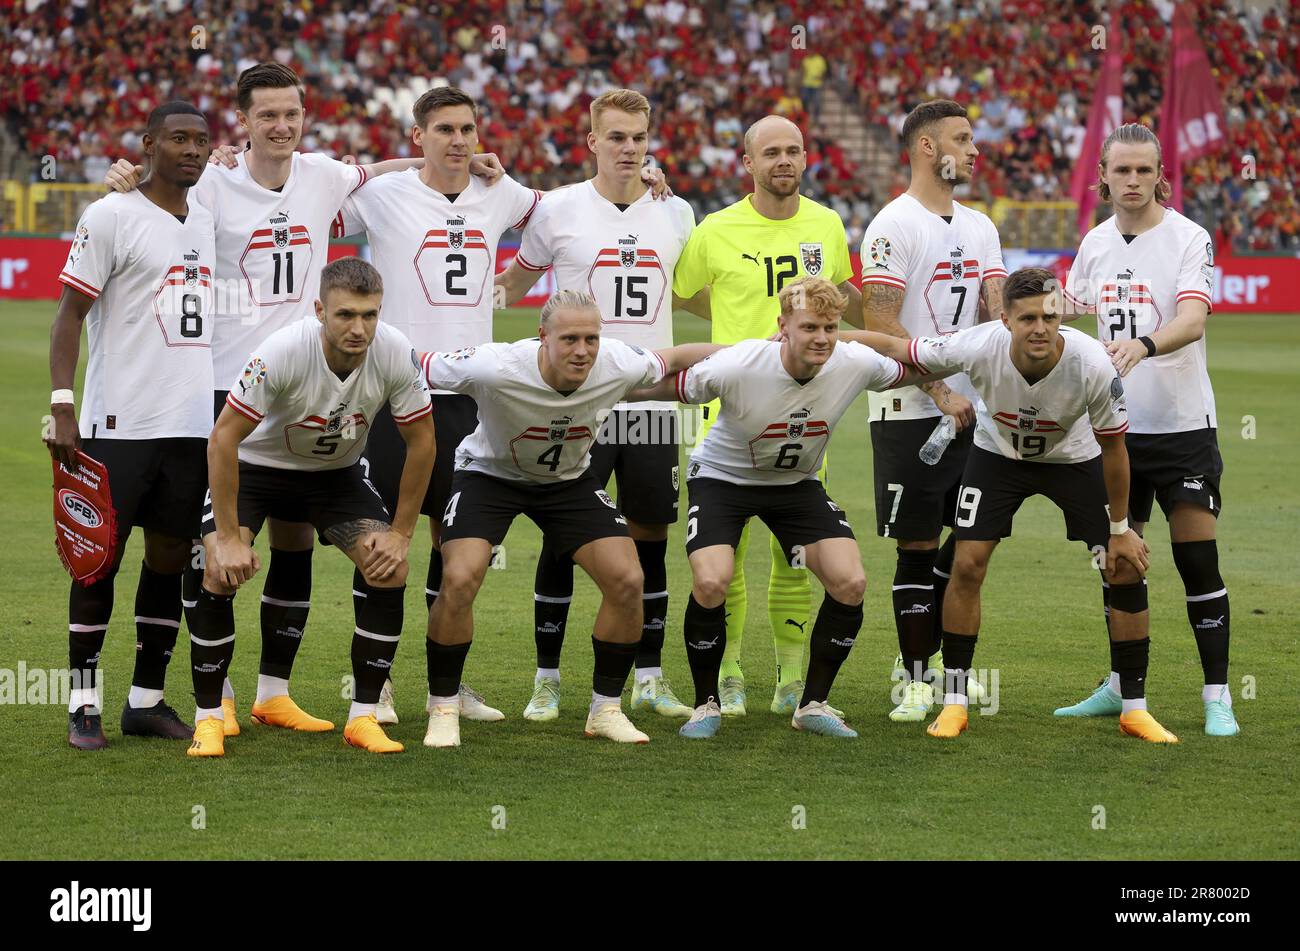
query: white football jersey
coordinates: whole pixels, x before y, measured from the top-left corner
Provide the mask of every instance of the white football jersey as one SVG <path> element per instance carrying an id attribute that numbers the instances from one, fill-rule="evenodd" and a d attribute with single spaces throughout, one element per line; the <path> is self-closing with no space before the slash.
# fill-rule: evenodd
<path id="1" fill-rule="evenodd" d="M 1174 320 L 1178 304 L 1185 299 L 1202 300 L 1210 307 L 1213 278 L 1213 245 L 1206 230 L 1172 209 L 1167 209 L 1160 224 L 1127 242 L 1112 217 L 1091 230 L 1082 241 L 1067 280 L 1066 293 L 1077 306 L 1097 312 L 1098 336 L 1102 341 L 1129 340 L 1151 334 Z M 1207 367 L 1205 337 L 1177 350 L 1142 360 L 1124 379 L 1130 406 L 1131 432 L 1150 434 L 1217 428 L 1215 402 Z"/>
<path id="2" fill-rule="evenodd" d="M 1013 459 L 1049 463 L 1073 463 L 1089 460 L 1101 452 L 1094 435 L 1113 435 L 1128 430 L 1124 388 L 1103 346 L 1086 334 L 1064 326 L 1060 331 L 1064 346 L 1058 363 L 1045 377 L 1030 385 L 1011 360 L 1012 333 L 1000 322 L 990 322 L 946 336 L 913 339 L 909 346 L 912 363 L 924 372 L 964 371 L 984 404 L 979 410 L 975 446 Z"/>
<path id="3" fill-rule="evenodd" d="M 328 262 L 329 233 L 334 217 L 345 198 L 367 180 L 362 166 L 348 165 L 320 154 L 294 153 L 289 177 L 280 190 L 274 191 L 257 184 L 248 170 L 246 153 L 239 153 L 236 168 L 208 167 L 194 190 L 211 210 L 216 221 L 217 273 L 221 290 L 212 346 L 215 378 L 221 385 L 238 374 L 252 350 L 270 335 L 312 313 L 319 291 L 321 271 Z"/>
<path id="4" fill-rule="evenodd" d="M 713 478 L 741 485 L 786 485 L 817 477 L 834 426 L 863 390 L 882 391 L 898 386 L 907 371 L 903 365 L 857 342 L 839 342 L 819 372 L 803 384 L 791 377 L 781 360 L 782 343 L 764 340 L 746 340 L 719 351 L 676 376 L 680 401 L 700 404 L 720 399 L 719 417 L 690 458 L 688 478 Z"/>
<path id="5" fill-rule="evenodd" d="M 212 428 L 212 397 L 213 272 L 216 265 L 213 216 L 191 189 L 184 223 L 137 191 L 108 195 L 90 204 L 82 215 L 59 281 L 94 300 L 86 319 L 89 355 L 84 384 L 79 424 L 82 438 L 146 439 L 180 437 L 207 438 Z"/>
<path id="6" fill-rule="evenodd" d="M 367 233 L 373 263 L 385 281 L 381 320 L 405 333 L 419 351 L 449 352 L 491 342 L 493 333 L 493 293 L 497 248 L 502 233 L 525 225 L 540 196 L 507 176 L 490 187 L 474 177 L 453 202 L 421 181 L 417 168 L 378 177 L 344 202 L 335 222 L 334 235 Z"/>
<path id="7" fill-rule="evenodd" d="M 676 196 L 662 202 L 654 199 L 649 190 L 623 210 L 600 195 L 590 180 L 547 193 L 522 237 L 516 260 L 523 269 L 541 272 L 553 266 L 558 289 L 584 290 L 597 300 L 602 318 L 602 335 L 651 350 L 673 347 L 672 315 L 673 270 L 694 227 L 694 214 L 688 203 Z M 670 402 L 641 401 L 618 408 L 673 409 Z"/>
<path id="8" fill-rule="evenodd" d="M 426 353 L 422 361 L 428 386 L 473 396 L 478 405 L 478 427 L 457 447 L 455 467 L 512 481 L 554 483 L 579 478 L 590 465 L 590 450 L 606 414 L 632 389 L 654 385 L 667 371 L 659 354 L 617 340 L 603 338 L 588 380 L 566 396 L 543 381 L 539 365 L 540 340 L 534 339 L 508 343 L 493 343 L 452 353 Z"/>
<path id="9" fill-rule="evenodd" d="M 374 338 L 360 366 L 341 379 L 329 369 L 324 355 L 321 324 L 313 315 L 275 332 L 255 349 L 231 384 L 226 405 L 260 425 L 239 445 L 240 462 L 281 469 L 322 470 L 343 468 L 356 462 L 363 453 L 370 425 L 383 405 L 389 405 L 393 420 L 401 427 L 432 413 L 429 398 L 416 353 L 405 335 L 380 321 Z"/>
<path id="10" fill-rule="evenodd" d="M 1006 278 L 997 229 L 987 216 L 953 201 L 952 222 L 932 212 L 911 195 L 903 194 L 884 207 L 869 224 L 861 247 L 862 285 L 881 284 L 905 291 L 898 321 L 911 337 L 934 337 L 977 325 L 981 288 L 985 279 Z M 926 393 L 911 385 L 897 392 L 872 393 L 869 398 L 871 420 L 917 419 L 940 416 L 940 411 Z M 944 380 L 951 389 L 973 400 L 974 392 L 963 374 Z"/>

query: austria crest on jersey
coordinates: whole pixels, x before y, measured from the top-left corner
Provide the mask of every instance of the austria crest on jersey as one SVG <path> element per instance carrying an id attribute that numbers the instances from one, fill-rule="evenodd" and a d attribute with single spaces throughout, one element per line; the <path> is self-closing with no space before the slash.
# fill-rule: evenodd
<path id="1" fill-rule="evenodd" d="M 622 267 L 629 269 L 635 267 L 637 260 L 637 239 L 630 236 L 618 239 L 619 262 Z"/>
<path id="2" fill-rule="evenodd" d="M 787 437 L 791 440 L 796 440 L 802 437 L 811 410 L 806 409 L 802 409 L 791 414 L 790 418 L 787 425 Z"/>
<path id="3" fill-rule="evenodd" d="M 464 247 L 465 239 L 465 227 L 466 223 L 464 218 L 447 219 L 446 225 L 448 245 L 455 250 L 459 250 Z"/>
<path id="4" fill-rule="evenodd" d="M 964 274 L 964 261 L 965 255 L 964 251 L 960 246 L 950 251 L 950 272 L 953 280 L 961 280 Z"/>
<path id="5" fill-rule="evenodd" d="M 549 427 L 548 437 L 551 442 L 563 442 L 566 438 L 572 420 L 572 416 L 567 416 L 560 419 L 552 420 Z"/>
<path id="6" fill-rule="evenodd" d="M 54 515 L 56 548 L 65 567 L 74 580 L 84 585 L 92 584 L 105 576 L 113 564 L 117 546 L 116 518 L 111 499 L 107 468 L 101 463 L 78 450 L 76 470 L 71 472 L 58 462 L 54 462 Z"/>
<path id="7" fill-rule="evenodd" d="M 822 243 L 800 243 L 801 257 L 805 273 L 809 276 L 818 276 L 822 270 L 823 260 Z"/>

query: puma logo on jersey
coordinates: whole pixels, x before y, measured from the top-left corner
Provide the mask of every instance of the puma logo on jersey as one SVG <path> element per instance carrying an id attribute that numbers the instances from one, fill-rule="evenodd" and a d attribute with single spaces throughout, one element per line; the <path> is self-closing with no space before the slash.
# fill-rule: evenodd
<path id="1" fill-rule="evenodd" d="M 752 255 L 741 253 L 741 258 L 751 260 L 757 267 L 759 264 L 758 256 L 756 252 L 756 254 Z"/>

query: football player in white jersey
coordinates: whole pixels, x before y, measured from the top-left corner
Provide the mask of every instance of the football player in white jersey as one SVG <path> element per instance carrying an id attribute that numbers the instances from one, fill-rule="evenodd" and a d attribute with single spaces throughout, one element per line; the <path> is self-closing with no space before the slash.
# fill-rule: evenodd
<path id="1" fill-rule="evenodd" d="M 1124 433 L 1128 426 L 1123 387 L 1104 348 L 1086 334 L 1059 326 L 1063 300 L 1050 271 L 1026 267 L 1010 275 L 1004 286 L 1002 319 L 952 334 L 903 340 L 879 334 L 864 335 L 869 344 L 924 371 L 965 373 L 982 404 L 972 449 L 963 474 L 954 523 L 956 550 L 943 613 L 944 706 L 926 732 L 937 738 L 955 738 L 968 727 L 968 680 L 980 623 L 980 592 L 994 548 L 1011 533 L 1013 517 L 1026 498 L 1045 495 L 1064 512 L 1067 536 L 1087 543 L 1110 591 L 1111 613 L 1109 623 L 1112 665 L 1119 674 L 1122 697 L 1121 732 L 1150 742 L 1177 743 L 1177 737 L 1162 727 L 1146 710 L 1145 689 L 1150 641 L 1145 576 L 1149 549 L 1128 524 L 1129 472 Z"/>
<path id="2" fill-rule="evenodd" d="M 435 441 L 428 395 L 416 355 L 403 333 L 378 321 L 384 287 L 377 271 L 365 261 L 348 256 L 323 269 L 316 316 L 283 328 L 257 346 L 236 378 L 208 444 L 210 504 L 204 514 L 205 575 L 190 621 L 196 707 L 194 740 L 189 756 L 224 756 L 222 681 L 234 651 L 233 595 L 260 567 L 251 542 L 269 516 L 311 525 L 363 570 L 370 593 L 354 632 L 351 651 L 355 691 L 344 732 L 347 744 L 377 753 L 400 752 L 403 746 L 387 737 L 373 715 L 401 633 L 408 550 L 433 464 Z M 359 464 L 369 425 L 382 405 L 388 405 L 408 445 L 397 506 L 391 515 Z"/>
<path id="3" fill-rule="evenodd" d="M 863 390 L 883 391 L 917 381 L 919 373 L 858 343 L 837 343 L 839 327 L 849 298 L 823 277 L 803 277 L 780 290 L 778 326 L 784 340 L 743 340 L 648 391 L 658 397 L 674 394 L 684 404 L 720 400 L 719 417 L 690 458 L 686 545 L 693 576 L 693 589 L 685 611 L 683 630 L 695 688 L 695 712 L 679 732 L 687 738 L 709 738 L 720 730 L 719 676 L 726 639 L 725 603 L 742 530 L 751 517 L 761 518 L 779 541 L 788 565 L 808 568 L 823 584 L 826 593 L 810 637 L 810 660 L 803 690 L 791 722 L 796 729 L 845 738 L 858 736 L 827 703 L 830 688 L 861 627 L 866 580 L 854 534 L 844 512 L 828 497 L 818 475 L 834 426 Z"/>
<path id="4" fill-rule="evenodd" d="M 650 104 L 643 94 L 631 89 L 611 89 L 590 104 L 591 129 L 586 142 L 596 158 L 596 177 L 546 195 L 523 234 L 518 256 L 497 280 L 505 289 L 507 305 L 520 299 L 548 267 L 554 269 L 557 288 L 589 292 L 600 306 L 603 336 L 650 349 L 665 349 L 673 345 L 672 317 L 675 306 L 707 307 L 707 291 L 688 303 L 672 295 L 673 269 L 694 226 L 694 211 L 680 197 L 657 202 L 641 176 L 649 139 Z M 619 510 L 626 519 L 645 579 L 642 634 L 637 657 L 631 709 L 646 707 L 668 717 L 690 717 L 691 710 L 678 700 L 663 673 L 661 658 L 668 604 L 666 554 L 669 525 L 677 521 L 679 486 L 679 438 L 676 408 L 669 400 L 620 403 L 605 420 L 592 451 L 591 473 L 602 486 L 617 477 Z M 528 720 L 545 721 L 559 716 L 559 662 L 573 589 L 573 562 L 544 538 L 535 581 L 535 635 L 538 667 L 532 696 L 522 715 Z"/>
<path id="5" fill-rule="evenodd" d="M 269 61 L 242 71 L 237 82 L 237 118 L 248 135 L 249 148 L 229 158 L 232 168 L 209 168 L 195 190 L 216 218 L 217 278 L 223 282 L 238 282 L 239 292 L 223 295 L 213 331 L 214 415 L 221 414 L 230 380 L 236 377 L 254 346 L 279 329 L 306 317 L 319 293 L 320 275 L 327 261 L 331 225 L 343 200 L 375 176 L 412 167 L 419 159 L 397 159 L 364 166 L 350 165 L 323 155 L 297 152 L 306 119 L 306 91 L 299 76 L 289 66 Z M 289 678 L 309 613 L 313 540 L 311 525 L 291 525 L 273 517 L 269 524 L 271 556 L 261 600 L 262 649 L 253 718 L 264 724 L 313 732 L 333 730 L 333 723 L 302 711 L 289 696 Z M 119 192 L 133 188 L 143 170 L 120 159 L 106 176 L 106 184 Z M 233 690 L 228 676 L 223 689 L 227 736 L 239 733 Z M 201 546 L 186 574 L 186 605 L 191 608 L 201 576 Z"/>
<path id="6" fill-rule="evenodd" d="M 1159 141 L 1151 130 L 1137 123 L 1116 128 L 1103 143 L 1099 170 L 1101 198 L 1112 202 L 1114 216 L 1091 230 L 1082 241 L 1065 289 L 1072 312 L 1096 313 L 1099 338 L 1104 341 L 1126 386 L 1131 422 L 1126 438 L 1131 470 L 1129 513 L 1140 535 L 1150 517 L 1153 502 L 1157 500 L 1169 523 L 1173 559 L 1185 587 L 1186 607 L 1202 664 L 1205 733 L 1226 737 L 1239 732 L 1228 686 L 1229 600 L 1219 566 L 1215 524 L 1223 502 L 1219 486 L 1223 468 L 1218 446 L 1214 396 L 1207 369 L 1205 335 L 1213 276 L 1213 247 L 1207 231 L 1164 204 L 1170 189 L 1163 177 Z M 1088 699 L 1056 711 L 1057 716 L 1116 715 L 1122 706 L 1114 671 Z"/>
<path id="7" fill-rule="evenodd" d="M 965 108 L 953 101 L 937 100 L 915 107 L 904 123 L 901 137 L 910 157 L 911 181 L 908 191 L 884 207 L 869 224 L 861 249 L 864 322 L 867 329 L 905 338 L 952 333 L 1001 314 L 1001 286 L 1006 276 L 996 228 L 988 217 L 953 200 L 953 187 L 970 182 L 978 154 Z M 938 651 L 944 588 L 951 570 L 954 536 L 939 544 L 944 525 L 952 525 L 957 489 L 970 448 L 974 393 L 963 375 L 899 391 L 869 394 L 878 535 L 896 539 L 897 558 L 893 587 L 893 608 L 900 652 L 892 678 L 900 683 L 890 720 L 915 723 L 925 718 L 933 697 L 921 674 L 931 654 Z M 921 463 L 917 453 L 946 413 L 960 432 L 935 466 Z"/>
<path id="8" fill-rule="evenodd" d="M 208 121 L 188 102 L 171 101 L 151 111 L 142 145 L 155 173 L 136 193 L 109 196 L 89 206 L 80 220 L 60 281 L 63 285 L 50 341 L 53 433 L 47 441 L 53 458 L 75 472 L 77 448 L 106 466 L 117 530 L 116 560 L 107 575 L 89 585 L 73 582 L 69 599 L 69 667 L 79 675 L 69 703 L 69 744 L 90 751 L 106 746 L 97 691 L 98 662 L 113 607 L 115 577 L 133 525 L 144 530 L 144 557 L 135 599 L 137 645 L 134 673 L 121 718 L 122 734 L 187 739 L 192 732 L 163 700 L 164 675 L 178 635 L 181 613 L 181 576 L 201 511 L 205 476 L 204 441 L 210 428 L 213 273 L 216 264 L 212 215 L 193 195 L 210 150 Z M 88 327 L 89 356 L 79 426 L 74 410 L 73 392 L 83 321 Z"/>
<path id="9" fill-rule="evenodd" d="M 479 426 L 458 446 L 451 492 L 441 525 L 444 566 L 443 587 L 429 618 L 431 711 L 424 745 L 443 748 L 460 744 L 457 688 L 473 635 L 473 603 L 488 568 L 493 547 L 501 543 L 516 515 L 527 514 L 557 548 L 590 574 L 604 596 L 595 623 L 593 693 L 585 732 L 623 742 L 648 742 L 620 710 L 620 697 L 642 635 L 643 576 L 624 516 L 590 471 L 591 449 L 604 416 L 634 388 L 648 386 L 712 353 L 717 347 L 702 343 L 655 351 L 601 337 L 602 314 L 593 296 L 570 288 L 554 295 L 541 310 L 539 338 L 510 344 L 495 343 L 450 354 L 428 353 L 423 360 L 428 386 L 472 395 L 479 405 Z"/>
<path id="10" fill-rule="evenodd" d="M 418 350 L 447 352 L 491 342 L 493 334 L 494 277 L 498 241 L 507 230 L 522 228 L 539 202 L 539 194 L 506 176 L 492 185 L 471 174 L 470 163 L 478 144 L 476 101 L 455 86 L 429 89 L 413 105 L 413 143 L 424 155 L 424 166 L 375 180 L 344 202 L 335 221 L 334 236 L 364 233 L 387 289 L 382 321 L 403 331 Z M 425 588 L 426 607 L 431 608 L 441 587 L 442 563 L 437 528 L 450 490 L 456 447 L 477 425 L 477 407 L 472 397 L 439 390 L 432 398 L 438 452 L 433 476 L 420 512 L 429 516 L 432 546 Z M 406 445 L 386 410 L 373 423 L 364 458 L 371 479 L 391 509 L 396 498 Z M 504 718 L 469 687 L 461 685 L 461 715 L 469 719 L 491 721 Z M 397 723 L 391 681 L 386 683 L 377 716 L 380 723 Z M 354 598 L 359 616 L 367 591 L 359 569 L 354 576 Z"/>

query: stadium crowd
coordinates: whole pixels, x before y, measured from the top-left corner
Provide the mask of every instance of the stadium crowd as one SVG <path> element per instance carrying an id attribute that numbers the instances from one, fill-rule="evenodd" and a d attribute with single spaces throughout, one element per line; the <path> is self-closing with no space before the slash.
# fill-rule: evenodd
<path id="1" fill-rule="evenodd" d="M 306 75 L 313 93 L 304 148 L 371 159 L 409 155 L 408 119 L 377 100 L 376 92 L 443 75 L 482 102 L 481 140 L 511 171 L 544 188 L 592 174 L 591 157 L 580 134 L 589 100 L 612 85 L 643 89 L 656 109 L 651 149 L 677 190 L 701 215 L 736 200 L 748 185 L 738 159 L 743 130 L 763 113 L 785 114 L 809 131 L 806 193 L 836 208 L 849 226 L 851 247 L 874 211 L 905 188 L 906 173 L 876 183 L 821 126 L 823 83 L 837 83 L 866 122 L 897 132 L 908 109 L 926 97 L 952 97 L 969 105 L 983 156 L 972 198 L 1063 199 L 1081 143 L 1097 64 L 1090 43 L 1100 4 L 1079 0 L 1050 8 L 1041 0 L 804 0 L 691 3 L 677 0 L 474 0 L 443 6 L 377 0 L 364 4 L 276 0 L 19 0 L 0 16 L 0 53 L 9 64 L 0 87 L 0 114 L 27 155 L 54 155 L 76 180 L 99 181 L 113 156 L 136 156 L 143 118 L 157 102 L 181 96 L 201 105 L 213 122 L 219 142 L 239 136 L 231 91 L 239 71 L 266 58 L 292 64 Z M 1186 171 L 1187 212 L 1238 250 L 1300 249 L 1300 205 L 1284 158 L 1300 147 L 1300 37 L 1286 11 L 1244 13 L 1222 0 L 1194 0 L 1196 20 L 1223 93 L 1230 145 Z M 1120 3 L 1125 45 L 1125 117 L 1155 125 L 1169 34 L 1163 1 Z"/>

